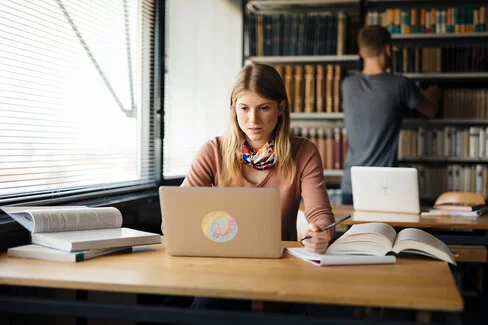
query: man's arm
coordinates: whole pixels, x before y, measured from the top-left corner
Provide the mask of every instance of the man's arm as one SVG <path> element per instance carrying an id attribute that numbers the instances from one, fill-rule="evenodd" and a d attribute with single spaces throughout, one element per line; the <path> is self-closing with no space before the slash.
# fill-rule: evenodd
<path id="1" fill-rule="evenodd" d="M 421 95 L 420 99 L 417 106 L 417 110 L 424 115 L 428 117 L 434 117 L 437 113 L 438 109 L 439 95 L 439 88 L 436 84 L 435 86 L 429 85 L 427 89 L 420 89 Z"/>

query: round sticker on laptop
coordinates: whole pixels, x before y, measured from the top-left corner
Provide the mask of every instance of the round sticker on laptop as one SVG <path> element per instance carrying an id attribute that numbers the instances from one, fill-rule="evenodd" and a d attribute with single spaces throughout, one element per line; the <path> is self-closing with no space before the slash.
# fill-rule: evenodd
<path id="1" fill-rule="evenodd" d="M 217 211 L 209 213 L 205 216 L 202 222 L 202 229 L 205 236 L 211 240 L 217 242 L 226 242 L 232 240 L 236 235 L 238 231 L 238 226 L 236 221 L 234 217 L 227 213 L 222 211 Z"/>

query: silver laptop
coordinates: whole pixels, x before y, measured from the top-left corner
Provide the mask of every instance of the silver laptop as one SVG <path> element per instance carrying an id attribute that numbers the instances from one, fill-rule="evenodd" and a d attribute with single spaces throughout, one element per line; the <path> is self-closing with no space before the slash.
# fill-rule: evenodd
<path id="1" fill-rule="evenodd" d="M 169 187 L 161 186 L 159 190 L 162 218 L 162 228 L 166 250 L 169 255 L 183 256 L 228 257 L 278 258 L 282 256 L 281 229 L 281 207 L 279 190 L 275 188 L 204 187 Z"/>
<path id="2" fill-rule="evenodd" d="M 420 213 L 418 178 L 418 173 L 416 168 L 399 167 L 374 167 L 352 166 L 351 171 L 352 189 L 354 209 L 360 211 L 394 212 L 398 213 Z"/>

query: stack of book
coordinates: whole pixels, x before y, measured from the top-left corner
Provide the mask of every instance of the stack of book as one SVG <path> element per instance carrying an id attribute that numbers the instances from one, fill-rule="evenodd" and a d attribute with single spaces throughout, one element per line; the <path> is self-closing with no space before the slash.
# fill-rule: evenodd
<path id="1" fill-rule="evenodd" d="M 103 255 L 131 251 L 133 246 L 155 244 L 161 243 L 161 235 L 122 227 L 123 218 L 119 210 L 112 207 L 100 207 L 94 208 L 79 206 L 58 206 L 56 207 L 1 207 L 1 209 L 25 228 L 31 233 L 31 244 L 8 249 L 8 256 L 51 260 L 76 262 Z"/>
<path id="2" fill-rule="evenodd" d="M 476 218 L 488 214 L 488 208 L 485 203 L 484 197 L 477 193 L 465 192 L 445 192 L 439 196 L 430 212 L 422 212 L 421 216 L 441 216 L 464 217 Z"/>

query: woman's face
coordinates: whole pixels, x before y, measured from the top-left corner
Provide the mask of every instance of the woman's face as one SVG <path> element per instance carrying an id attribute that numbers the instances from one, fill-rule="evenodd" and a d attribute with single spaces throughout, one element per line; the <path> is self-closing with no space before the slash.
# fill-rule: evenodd
<path id="1" fill-rule="evenodd" d="M 254 92 L 250 91 L 243 91 L 238 97 L 236 101 L 236 112 L 238 124 L 240 128 L 245 134 L 246 139 L 251 148 L 256 149 L 261 148 L 269 139 L 278 122 L 278 118 L 281 114 L 287 102 L 283 100 L 279 106 L 277 101 L 265 98 Z"/>

